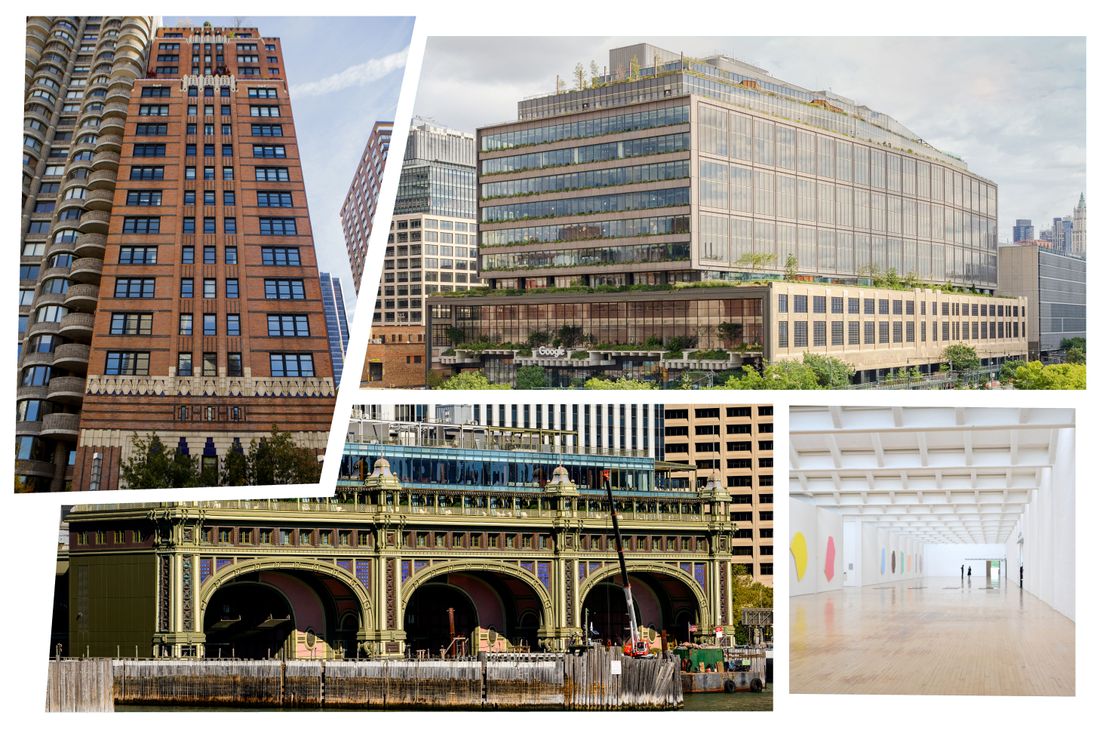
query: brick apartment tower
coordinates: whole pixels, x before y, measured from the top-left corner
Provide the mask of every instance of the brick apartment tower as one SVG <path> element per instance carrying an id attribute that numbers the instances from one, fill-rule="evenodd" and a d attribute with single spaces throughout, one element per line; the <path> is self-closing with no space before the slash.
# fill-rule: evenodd
<path id="1" fill-rule="evenodd" d="M 153 41 L 145 77 L 134 81 L 119 155 L 112 214 L 96 224 L 106 237 L 99 298 L 96 304 L 73 485 L 74 489 L 119 488 L 120 462 L 128 458 L 133 436 L 156 432 L 169 448 L 184 448 L 207 465 L 276 427 L 292 434 L 296 444 L 323 451 L 334 407 L 334 381 L 303 179 L 279 38 L 264 38 L 256 28 L 205 27 L 159 28 Z"/>
<path id="2" fill-rule="evenodd" d="M 99 291 L 107 223 L 111 214 L 120 147 L 134 79 L 143 76 L 155 19 L 135 16 L 43 17 L 27 17 L 20 260 L 15 489 L 20 492 L 64 490 L 71 484 L 89 356 L 92 319 Z"/>

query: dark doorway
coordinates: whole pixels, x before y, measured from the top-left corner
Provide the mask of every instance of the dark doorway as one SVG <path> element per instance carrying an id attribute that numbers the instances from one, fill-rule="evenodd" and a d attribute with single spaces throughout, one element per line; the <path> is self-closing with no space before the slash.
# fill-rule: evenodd
<path id="1" fill-rule="evenodd" d="M 453 608 L 455 617 L 455 634 L 459 637 L 468 637 L 478 624 L 478 616 L 473 604 L 465 593 L 451 586 L 435 583 L 429 583 L 416 590 L 410 599 L 405 611 L 404 624 L 406 635 L 406 646 L 414 654 L 420 650 L 425 650 L 432 656 L 437 656 L 441 649 L 447 648 L 451 642 L 448 609 Z"/>
<path id="2" fill-rule="evenodd" d="M 285 653 L 288 657 L 293 655 L 292 649 L 294 625 L 291 608 L 282 594 L 260 583 L 236 582 L 222 587 L 212 597 L 205 614 L 203 627 L 206 637 L 206 653 L 207 658 L 234 657 L 249 659 L 260 659 L 278 657 Z"/>

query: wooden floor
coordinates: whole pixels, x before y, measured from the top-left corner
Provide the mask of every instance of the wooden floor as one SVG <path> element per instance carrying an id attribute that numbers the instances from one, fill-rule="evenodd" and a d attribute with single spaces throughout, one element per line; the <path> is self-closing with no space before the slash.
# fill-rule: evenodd
<path id="1" fill-rule="evenodd" d="M 959 579 L 936 577 L 791 597 L 790 691 L 794 693 L 1017 695 L 1074 695 L 1075 624 L 1033 595 L 1009 583 L 1007 587 L 991 587 L 984 577 L 962 585 Z"/>

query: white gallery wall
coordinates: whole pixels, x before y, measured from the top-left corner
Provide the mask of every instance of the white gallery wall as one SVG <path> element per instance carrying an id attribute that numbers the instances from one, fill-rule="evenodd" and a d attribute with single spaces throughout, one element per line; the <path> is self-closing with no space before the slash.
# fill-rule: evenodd
<path id="1" fill-rule="evenodd" d="M 844 524 L 843 560 L 844 564 L 844 587 L 859 587 L 862 583 L 862 573 L 863 561 L 861 555 L 862 547 L 861 522 L 857 520 L 845 519 Z"/>
<path id="2" fill-rule="evenodd" d="M 789 568 L 790 595 L 801 595 L 843 588 L 844 580 L 844 523 L 842 515 L 836 512 L 817 508 L 812 503 L 796 499 L 790 499 L 789 546 L 790 557 Z"/>
<path id="3" fill-rule="evenodd" d="M 985 571 L 984 564 L 976 563 L 972 558 L 1002 559 L 1007 557 L 1005 545 L 999 544 L 941 544 L 925 544 L 923 553 L 926 576 L 954 577 L 959 575 L 961 566 L 972 566 L 974 575 L 984 577 Z M 1014 565 L 1012 572 L 1016 572 Z"/>
<path id="4" fill-rule="evenodd" d="M 1033 496 L 1005 545 L 1005 555 L 1008 560 L 1007 576 L 1010 582 L 1018 584 L 1020 562 L 1024 567 L 1024 590 L 1033 594 L 1070 619 L 1075 620 L 1075 430 L 1068 428 L 1058 430 L 1057 441 L 1052 452 L 1052 467 L 1043 469 L 1039 488 L 1031 492 Z"/>
<path id="5" fill-rule="evenodd" d="M 921 557 L 922 544 L 912 537 L 883 529 L 868 523 L 862 527 L 862 551 L 863 567 L 861 571 L 861 578 L 863 586 L 920 577 L 923 564 Z"/>

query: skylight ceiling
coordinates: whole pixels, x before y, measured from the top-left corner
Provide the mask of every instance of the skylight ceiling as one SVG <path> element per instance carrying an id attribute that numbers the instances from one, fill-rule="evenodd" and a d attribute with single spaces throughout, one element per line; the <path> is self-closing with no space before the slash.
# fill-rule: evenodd
<path id="1" fill-rule="evenodd" d="M 1004 543 L 1034 491 L 1041 490 L 1044 471 L 1052 465 L 1060 429 L 1073 427 L 1073 410 L 1063 409 L 978 408 L 792 407 L 790 415 L 791 495 L 854 518 L 931 543 Z"/>

